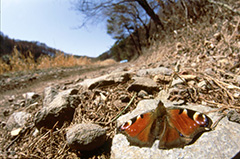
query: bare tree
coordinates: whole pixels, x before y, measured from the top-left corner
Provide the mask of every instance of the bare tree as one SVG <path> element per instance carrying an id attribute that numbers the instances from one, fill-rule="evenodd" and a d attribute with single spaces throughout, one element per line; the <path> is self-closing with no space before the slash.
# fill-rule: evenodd
<path id="1" fill-rule="evenodd" d="M 95 21 L 100 17 L 103 18 L 107 18 L 106 14 L 104 13 L 111 11 L 114 6 L 119 5 L 124 5 L 122 4 L 128 5 L 133 2 L 137 2 L 145 11 L 149 17 L 153 20 L 155 24 L 160 26 L 163 30 L 164 28 L 163 24 L 158 16 L 154 11 L 154 8 L 150 7 L 153 2 L 157 2 L 154 0 L 149 0 L 149 2 L 145 0 L 112 0 L 114 1 L 108 0 L 100 0 L 102 1 L 96 0 L 77 0 L 77 2 L 75 4 L 75 9 L 85 15 L 85 19 L 86 21 L 92 19 Z"/>

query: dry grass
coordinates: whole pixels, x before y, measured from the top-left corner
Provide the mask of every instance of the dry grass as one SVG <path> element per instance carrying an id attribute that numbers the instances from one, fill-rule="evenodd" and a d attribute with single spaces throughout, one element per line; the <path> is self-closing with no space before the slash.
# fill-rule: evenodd
<path id="1" fill-rule="evenodd" d="M 162 65 L 169 67 L 175 70 L 177 75 L 180 76 L 185 74 L 196 76 L 200 82 L 206 83 L 207 87 L 205 91 L 198 87 L 197 83 L 191 83 L 185 86 L 190 88 L 191 92 L 180 92 L 181 96 L 180 98 L 173 95 L 169 100 L 183 100 L 187 102 L 192 102 L 201 104 L 205 104 L 212 107 L 219 108 L 218 110 L 235 109 L 239 112 L 240 111 L 238 94 L 240 89 L 240 84 L 237 79 L 240 75 L 240 61 L 239 57 L 240 47 L 240 41 L 239 37 L 240 33 L 240 17 L 236 16 L 232 21 L 225 21 L 222 23 L 215 23 L 214 25 L 206 24 L 191 26 L 178 30 L 174 37 L 169 37 L 169 39 L 159 45 L 155 43 L 149 53 L 139 58 L 136 62 L 138 65 L 143 64 L 146 66 L 158 67 Z"/>
<path id="2" fill-rule="evenodd" d="M 73 56 L 74 55 L 68 56 L 64 55 L 64 53 L 59 52 L 58 51 L 54 57 L 44 55 L 39 57 L 36 62 L 31 52 L 27 52 L 27 57 L 26 57 L 20 52 L 15 48 L 14 49 L 9 59 L 9 64 L 6 64 L 0 57 L 0 74 L 12 72 L 25 71 L 29 71 L 39 69 L 45 69 L 52 68 L 65 67 L 86 66 L 86 65 L 99 66 L 104 66 L 116 64 L 117 63 L 113 59 L 109 59 L 104 61 L 100 61 L 92 62 L 91 58 L 86 57 L 82 57 L 78 58 Z"/>

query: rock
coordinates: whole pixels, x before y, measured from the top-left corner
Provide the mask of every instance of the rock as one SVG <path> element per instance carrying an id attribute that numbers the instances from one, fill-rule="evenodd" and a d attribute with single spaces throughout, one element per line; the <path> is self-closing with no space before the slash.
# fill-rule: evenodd
<path id="1" fill-rule="evenodd" d="M 135 73 L 139 76 L 152 75 L 152 76 L 157 75 L 159 74 L 164 75 L 170 76 L 173 72 L 173 70 L 165 67 L 159 67 L 155 68 L 147 69 L 142 69 L 136 72 L 138 73 Z"/>
<path id="2" fill-rule="evenodd" d="M 159 88 L 156 82 L 149 78 L 143 77 L 135 77 L 132 79 L 136 80 L 128 87 L 128 91 L 135 91 L 139 92 L 139 91 L 143 90 L 151 94 L 154 92 L 152 91 L 159 91 Z"/>
<path id="3" fill-rule="evenodd" d="M 14 101 L 16 97 L 13 95 L 11 96 L 10 96 L 8 100 L 9 102 L 13 102 Z"/>
<path id="4" fill-rule="evenodd" d="M 148 96 L 148 93 L 146 91 L 142 90 L 138 92 L 138 97 L 144 98 L 144 97 Z"/>
<path id="5" fill-rule="evenodd" d="M 229 121 L 235 122 L 240 124 L 240 114 L 234 110 L 232 110 L 228 112 L 227 117 Z"/>
<path id="6" fill-rule="evenodd" d="M 2 128 L 6 126 L 6 122 L 4 121 L 0 121 L 0 127 Z"/>
<path id="7" fill-rule="evenodd" d="M 111 152 L 111 158 L 115 159 L 122 158 L 184 158 L 231 158 L 238 153 L 240 147 L 239 142 L 240 144 L 240 125 L 236 123 L 228 121 L 226 117 L 219 122 L 219 123 L 215 129 L 209 132 L 203 133 L 193 144 L 185 146 L 184 148 L 163 149 L 158 149 L 158 140 L 156 140 L 152 147 L 145 147 L 141 148 L 136 146 L 130 146 L 126 136 L 120 134 L 116 134 L 113 139 L 112 143 Z M 136 109 L 129 113 L 120 117 L 117 121 L 117 125 L 119 126 L 129 119 L 133 117 L 149 110 L 155 109 L 157 105 L 157 100 L 144 100 L 140 101 Z M 209 107 L 197 105 L 188 105 L 187 108 L 199 111 L 200 112 L 210 111 L 214 109 Z M 216 113 L 209 113 L 208 116 L 215 122 L 219 117 Z M 170 102 L 165 104 L 166 107 L 173 105 Z"/>
<path id="8" fill-rule="evenodd" d="M 71 94 L 73 90 L 71 89 L 69 90 L 67 90 L 60 93 L 53 99 L 53 101 L 46 106 L 44 107 L 36 113 L 34 119 L 35 125 L 39 130 L 42 126 L 43 127 L 51 129 L 58 121 L 58 125 L 61 127 L 65 120 L 66 121 L 70 121 L 72 120 L 75 109 L 78 105 L 80 102 L 79 98 L 75 95 L 71 95 Z"/>
<path id="9" fill-rule="evenodd" d="M 78 124 L 74 125 L 70 128 L 67 129 L 66 137 L 67 143 L 71 149 L 83 151 L 90 151 L 95 149 L 101 146 L 105 143 L 106 139 L 106 130 L 104 129 L 100 126 L 95 124 L 87 123 L 85 124 Z"/>
<path id="10" fill-rule="evenodd" d="M 130 78 L 130 72 L 116 72 L 109 74 L 92 79 L 86 79 L 82 82 L 78 84 L 82 85 L 85 88 L 89 89 L 93 89 L 97 87 L 105 86 L 114 84 L 115 83 L 119 83 L 128 81 Z"/>
<path id="11" fill-rule="evenodd" d="M 33 131 L 33 132 L 32 136 L 35 137 L 37 137 L 38 134 L 39 136 L 40 132 L 37 128 Z"/>
<path id="12" fill-rule="evenodd" d="M 3 112 L 3 114 L 5 117 L 10 115 L 10 110 L 9 109 L 5 109 Z"/>
<path id="13" fill-rule="evenodd" d="M 44 93 L 43 106 L 44 107 L 50 103 L 58 93 L 58 90 L 55 88 L 51 86 L 48 86 L 50 87 L 46 87 L 44 90 Z"/>
<path id="14" fill-rule="evenodd" d="M 26 99 L 25 100 L 31 103 L 37 102 L 36 101 L 40 96 L 40 95 L 34 92 L 28 92 L 26 94 L 25 92 L 22 96 Z"/>
<path id="15" fill-rule="evenodd" d="M 12 114 L 9 118 L 6 123 L 6 127 L 8 131 L 10 131 L 16 128 L 18 128 L 26 126 L 26 123 L 27 125 L 29 119 L 31 118 L 31 114 L 26 112 L 16 112 Z"/>
<path id="16" fill-rule="evenodd" d="M 11 131 L 11 133 L 10 133 L 12 137 L 14 137 L 20 134 L 23 129 L 22 127 L 20 128 L 18 128 Z"/>
<path id="17" fill-rule="evenodd" d="M 159 75 L 155 75 L 153 79 L 155 82 L 164 84 L 168 84 L 171 80 L 171 76 L 169 76 L 158 74 Z"/>

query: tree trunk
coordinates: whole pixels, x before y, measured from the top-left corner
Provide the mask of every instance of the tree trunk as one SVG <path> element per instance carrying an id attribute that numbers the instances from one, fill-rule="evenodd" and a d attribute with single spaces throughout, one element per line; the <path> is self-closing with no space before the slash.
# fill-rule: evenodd
<path id="1" fill-rule="evenodd" d="M 164 27 L 163 24 L 158 16 L 158 15 L 155 14 L 152 8 L 151 8 L 146 0 L 136 0 L 139 4 L 146 12 L 151 18 L 154 22 L 156 24 L 160 26 L 161 26 L 161 27 L 164 31 Z"/>

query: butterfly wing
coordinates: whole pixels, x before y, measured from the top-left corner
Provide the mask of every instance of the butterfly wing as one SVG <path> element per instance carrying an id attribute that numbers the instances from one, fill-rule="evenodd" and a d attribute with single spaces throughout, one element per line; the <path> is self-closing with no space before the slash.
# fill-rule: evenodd
<path id="1" fill-rule="evenodd" d="M 154 141 L 158 136 L 159 140 L 159 148 L 168 148 L 183 147 L 193 141 L 194 138 L 200 133 L 210 130 L 212 122 L 210 118 L 203 114 L 192 110 L 187 109 L 175 108 L 168 108 L 166 109 L 161 101 L 159 101 L 158 106 L 154 111 L 142 114 L 128 121 L 118 128 L 119 131 L 127 136 L 127 138 L 131 145 L 141 146 L 139 147 L 148 146 L 146 147 L 152 146 Z"/>
<path id="2" fill-rule="evenodd" d="M 119 127 L 119 131 L 127 136 L 127 138 L 131 145 L 136 145 L 141 147 L 146 146 L 151 146 L 156 138 L 156 137 L 158 133 L 158 129 L 156 121 L 156 116 L 154 112 L 149 112 L 136 116 L 138 117 L 133 118 Z"/>
<path id="3" fill-rule="evenodd" d="M 171 109 L 167 109 L 167 114 L 166 118 L 163 122 L 162 125 L 163 129 L 160 132 L 159 138 L 160 142 L 159 144 L 159 148 L 167 148 L 180 147 L 184 147 L 185 145 L 190 143 L 197 135 L 198 134 L 210 130 L 210 129 L 212 122 L 210 118 L 203 114 L 192 110 L 186 109 L 177 108 L 173 108 Z"/>

